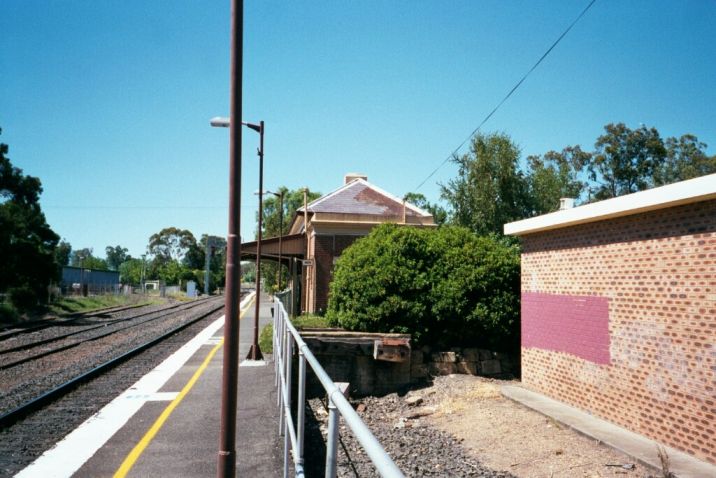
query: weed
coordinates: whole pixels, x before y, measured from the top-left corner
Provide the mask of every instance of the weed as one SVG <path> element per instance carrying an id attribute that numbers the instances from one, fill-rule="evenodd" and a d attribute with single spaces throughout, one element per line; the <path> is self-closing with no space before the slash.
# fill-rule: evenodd
<path id="1" fill-rule="evenodd" d="M 676 478 L 676 475 L 670 471 L 670 460 L 668 455 L 664 447 L 660 445 L 657 445 L 657 454 L 660 461 L 662 474 L 662 478 Z"/>

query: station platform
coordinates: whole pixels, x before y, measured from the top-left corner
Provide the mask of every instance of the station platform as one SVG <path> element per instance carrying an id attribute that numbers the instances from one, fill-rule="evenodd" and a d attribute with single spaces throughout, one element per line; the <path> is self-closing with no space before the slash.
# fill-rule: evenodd
<path id="1" fill-rule="evenodd" d="M 216 321 L 156 368 L 19 473 L 16 477 L 151 477 L 158 476 L 185 477 L 216 477 L 219 442 L 223 349 L 222 342 L 224 317 Z M 283 444 L 278 435 L 279 426 L 273 363 L 269 360 L 258 362 L 245 361 L 253 337 L 254 297 L 252 293 L 241 304 L 238 393 L 237 438 L 237 476 L 273 477 L 281 475 Z M 271 298 L 261 295 L 260 328 L 271 322 Z"/>

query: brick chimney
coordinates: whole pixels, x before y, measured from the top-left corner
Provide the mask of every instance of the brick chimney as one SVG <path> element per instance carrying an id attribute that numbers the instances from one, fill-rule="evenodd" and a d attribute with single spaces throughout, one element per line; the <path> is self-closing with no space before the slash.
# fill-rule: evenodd
<path id="1" fill-rule="evenodd" d="M 367 181 L 367 175 L 366 175 L 359 173 L 347 173 L 344 177 L 344 184 L 347 184 L 352 181 L 358 179 L 363 179 L 363 180 Z"/>

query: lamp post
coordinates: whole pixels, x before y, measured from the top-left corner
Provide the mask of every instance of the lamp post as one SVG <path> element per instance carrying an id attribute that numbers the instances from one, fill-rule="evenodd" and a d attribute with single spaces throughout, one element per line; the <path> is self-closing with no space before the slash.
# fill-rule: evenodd
<path id="1" fill-rule="evenodd" d="M 259 321 L 260 299 L 261 288 L 260 287 L 261 280 L 260 259 L 261 255 L 262 225 L 263 169 L 264 147 L 264 136 L 265 126 L 264 121 L 260 121 L 259 124 L 245 122 L 241 122 L 241 124 L 259 133 L 260 137 L 260 145 L 258 149 L 259 163 L 259 188 L 258 195 L 259 199 L 258 220 L 258 237 L 256 251 L 256 290 L 255 309 L 253 329 L 253 341 L 246 359 L 253 360 L 262 360 L 263 358 L 258 341 L 259 337 Z M 229 127 L 231 124 L 231 120 L 226 118 L 216 117 L 211 119 L 210 124 L 217 127 Z"/>
<path id="2" fill-rule="evenodd" d="M 204 283 L 204 293 L 207 297 L 209 295 L 210 285 L 210 273 L 211 259 L 213 247 L 213 241 L 212 237 L 207 235 L 207 239 L 205 247 L 205 260 Z"/>
<path id="3" fill-rule="evenodd" d="M 145 281 L 145 267 L 146 255 L 144 254 L 141 256 L 142 258 L 141 281 L 142 294 L 146 294 Z"/>
<path id="4" fill-rule="evenodd" d="M 222 378 L 222 393 L 220 427 L 220 440 L 217 461 L 217 477 L 222 478 L 234 478 L 236 469 L 236 433 L 239 331 L 240 256 L 240 237 L 239 233 L 241 201 L 241 147 L 242 143 L 241 128 L 237 127 L 242 115 L 243 32 L 243 0 L 231 0 L 230 77 L 230 120 L 228 125 L 230 129 L 229 209 L 227 245 L 224 343 Z"/>
<path id="5" fill-rule="evenodd" d="M 281 291 L 281 277 L 282 255 L 282 238 L 283 216 L 283 203 L 284 191 L 282 190 L 278 193 L 270 191 L 265 191 L 279 198 L 280 202 L 279 215 L 279 253 L 277 275 L 277 285 L 278 291 Z"/>
<path id="6" fill-rule="evenodd" d="M 251 129 L 258 132 L 260 136 L 260 145 L 258 150 L 259 162 L 258 227 L 258 237 L 256 251 L 256 291 L 253 338 L 252 344 L 246 359 L 253 360 L 262 360 L 263 358 L 258 341 L 259 337 L 259 317 L 260 305 L 261 283 L 261 271 L 260 266 L 262 234 L 262 225 L 263 211 L 262 207 L 263 199 L 263 169 L 264 147 L 264 121 L 260 121 L 258 125 L 250 123 L 242 123 Z"/>
<path id="7" fill-rule="evenodd" d="M 80 295 L 84 297 L 84 273 L 83 262 L 84 256 L 80 254 L 78 256 L 79 260 L 80 274 Z"/>

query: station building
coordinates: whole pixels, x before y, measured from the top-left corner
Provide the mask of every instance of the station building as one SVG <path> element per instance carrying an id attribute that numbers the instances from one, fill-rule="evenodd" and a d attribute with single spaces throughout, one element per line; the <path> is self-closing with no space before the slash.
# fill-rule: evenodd
<path id="1" fill-rule="evenodd" d="M 716 282 L 716 174 L 506 224 L 504 233 L 518 236 L 522 239 L 521 282 L 521 365 L 523 386 L 716 465 Z"/>
<path id="2" fill-rule="evenodd" d="M 281 248 L 281 261 L 291 272 L 292 303 L 296 312 L 320 313 L 326 310 L 329 290 L 334 264 L 343 251 L 359 238 L 367 235 L 378 224 L 393 223 L 416 227 L 435 227 L 434 219 L 431 214 L 369 183 L 365 175 L 352 173 L 345 175 L 342 186 L 300 208 L 294 217 L 287 234 L 281 237 L 261 239 L 262 259 L 277 261 L 279 256 L 279 241 Z M 249 260 L 256 255 L 256 241 L 242 244 L 242 259 Z"/>

